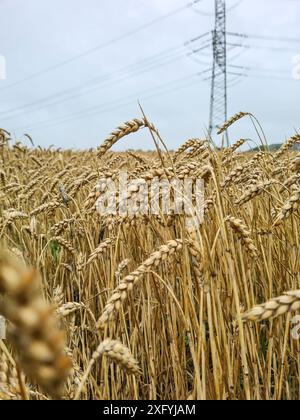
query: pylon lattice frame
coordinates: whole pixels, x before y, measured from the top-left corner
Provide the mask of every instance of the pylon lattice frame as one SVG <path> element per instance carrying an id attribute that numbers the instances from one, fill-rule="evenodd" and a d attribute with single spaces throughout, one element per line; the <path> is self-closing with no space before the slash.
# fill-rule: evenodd
<path id="1" fill-rule="evenodd" d="M 215 129 L 220 127 L 227 119 L 227 56 L 226 33 L 226 7 L 225 0 L 215 0 L 215 28 L 212 32 L 213 56 L 213 64 L 211 86 L 211 92 L 210 115 L 209 128 L 210 136 Z"/>

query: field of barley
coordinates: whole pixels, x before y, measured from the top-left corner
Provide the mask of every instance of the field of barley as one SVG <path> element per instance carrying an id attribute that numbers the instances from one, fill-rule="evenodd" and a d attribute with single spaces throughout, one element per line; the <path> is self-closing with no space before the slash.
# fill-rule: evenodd
<path id="1" fill-rule="evenodd" d="M 7 323 L 7 338 L 0 341 L 0 399 L 21 400 L 71 399 L 96 400 L 298 400 L 300 396 L 300 341 L 291 333 L 300 308 L 300 226 L 298 209 L 300 205 L 300 156 L 293 149 L 300 135 L 292 135 L 277 152 L 269 152 L 258 122 L 250 114 L 240 113 L 224 124 L 216 141 L 225 139 L 226 130 L 240 118 L 249 118 L 249 132 L 253 123 L 261 140 L 261 152 L 240 152 L 247 140 L 239 140 L 228 148 L 216 148 L 211 139 L 189 139 L 178 150 L 169 152 L 156 127 L 144 118 L 127 122 L 116 129 L 96 150 L 80 151 L 25 146 L 12 140 L 6 130 L 0 130 L 0 311 Z M 188 216 L 172 214 L 121 216 L 103 216 L 96 211 L 99 179 L 117 179 L 120 170 L 127 171 L 130 180 L 141 179 L 149 183 L 154 179 L 203 179 L 205 188 L 204 217 L 193 229 L 186 221 Z M 157 145 L 157 152 L 112 152 L 111 147 L 119 141 L 126 144 L 126 136 L 136 132 L 149 137 L 149 145 Z M 127 199 L 133 199 L 138 190 L 130 188 Z"/>

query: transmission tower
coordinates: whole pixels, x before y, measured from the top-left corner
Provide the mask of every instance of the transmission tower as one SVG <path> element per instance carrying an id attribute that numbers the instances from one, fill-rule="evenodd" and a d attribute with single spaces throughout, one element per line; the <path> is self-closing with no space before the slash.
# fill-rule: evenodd
<path id="1" fill-rule="evenodd" d="M 213 64 L 211 86 L 211 95 L 210 112 L 209 131 L 212 135 L 213 130 L 217 128 L 227 120 L 227 56 L 226 33 L 226 7 L 225 0 L 215 0 L 215 27 L 212 32 L 213 58 Z M 229 142 L 226 136 L 227 146 Z"/>

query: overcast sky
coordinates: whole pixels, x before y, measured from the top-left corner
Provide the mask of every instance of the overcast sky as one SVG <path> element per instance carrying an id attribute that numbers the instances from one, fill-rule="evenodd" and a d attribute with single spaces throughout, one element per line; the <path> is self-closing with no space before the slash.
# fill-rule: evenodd
<path id="1" fill-rule="evenodd" d="M 158 127 L 169 148 L 177 147 L 190 137 L 203 137 L 208 126 L 210 91 L 211 50 L 207 48 L 190 55 L 193 50 L 209 44 L 210 36 L 185 44 L 214 27 L 214 0 L 203 0 L 193 7 L 186 7 L 188 0 L 0 0 L 0 53 L 6 60 L 6 80 L 0 80 L 0 125 L 19 139 L 25 133 L 30 134 L 37 145 L 82 148 L 96 147 L 117 126 L 124 121 L 142 116 L 137 102 L 140 101 L 148 118 Z M 229 81 L 229 115 L 241 111 L 250 111 L 260 120 L 270 144 L 280 142 L 300 129 L 299 111 L 300 81 L 292 77 L 292 58 L 300 55 L 300 42 L 282 42 L 252 38 L 228 37 L 230 70 Z M 300 0 L 227 0 L 228 13 L 226 30 L 237 33 L 284 38 L 300 38 Z M 152 139 L 145 131 L 118 142 L 116 150 L 131 148 L 153 149 Z M 230 131 L 230 139 L 235 142 L 239 137 L 257 139 L 253 126 L 246 120 Z M 248 74 L 244 78 L 237 74 Z"/>

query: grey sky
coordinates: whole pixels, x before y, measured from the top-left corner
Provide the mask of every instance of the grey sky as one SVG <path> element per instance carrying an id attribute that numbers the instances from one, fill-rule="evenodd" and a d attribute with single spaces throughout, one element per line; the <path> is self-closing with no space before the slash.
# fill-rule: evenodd
<path id="1" fill-rule="evenodd" d="M 186 53 L 206 42 L 201 40 L 184 47 L 183 43 L 213 28 L 214 21 L 214 0 L 203 0 L 192 10 L 188 8 L 117 42 L 71 61 L 72 58 L 126 33 L 188 3 L 188 0 L 0 0 L 0 54 L 5 57 L 7 65 L 7 79 L 0 81 L 0 126 L 10 131 L 20 139 L 25 131 L 32 136 L 36 144 L 80 148 L 97 146 L 117 126 L 124 121 L 141 116 L 137 101 L 140 100 L 148 117 L 158 127 L 169 148 L 175 148 L 190 137 L 203 137 L 208 123 L 210 82 L 200 80 L 209 77 L 210 73 L 195 75 L 212 67 L 210 49 L 189 58 Z M 292 79 L 292 57 L 300 54 L 300 43 L 275 42 L 258 39 L 229 38 L 229 42 L 254 46 L 250 49 L 235 47 L 229 52 L 231 65 L 258 68 L 259 72 L 250 70 L 245 78 L 232 77 L 233 85 L 229 90 L 229 115 L 241 110 L 251 111 L 260 120 L 270 143 L 280 142 L 299 129 L 299 104 L 300 80 Z M 300 38 L 300 0 L 244 0 L 228 14 L 227 30 L 265 36 Z M 138 148 L 154 148 L 147 132 L 122 140 L 115 149 Z M 249 121 L 242 121 L 230 133 L 231 141 L 244 137 L 258 139 Z M 29 77 L 51 67 L 51 71 L 45 72 L 39 77 Z M 239 0 L 227 0 L 228 8 L 236 4 Z M 52 68 L 66 60 L 71 60 L 67 65 Z M 234 72 L 245 72 L 236 68 L 230 68 Z"/>

